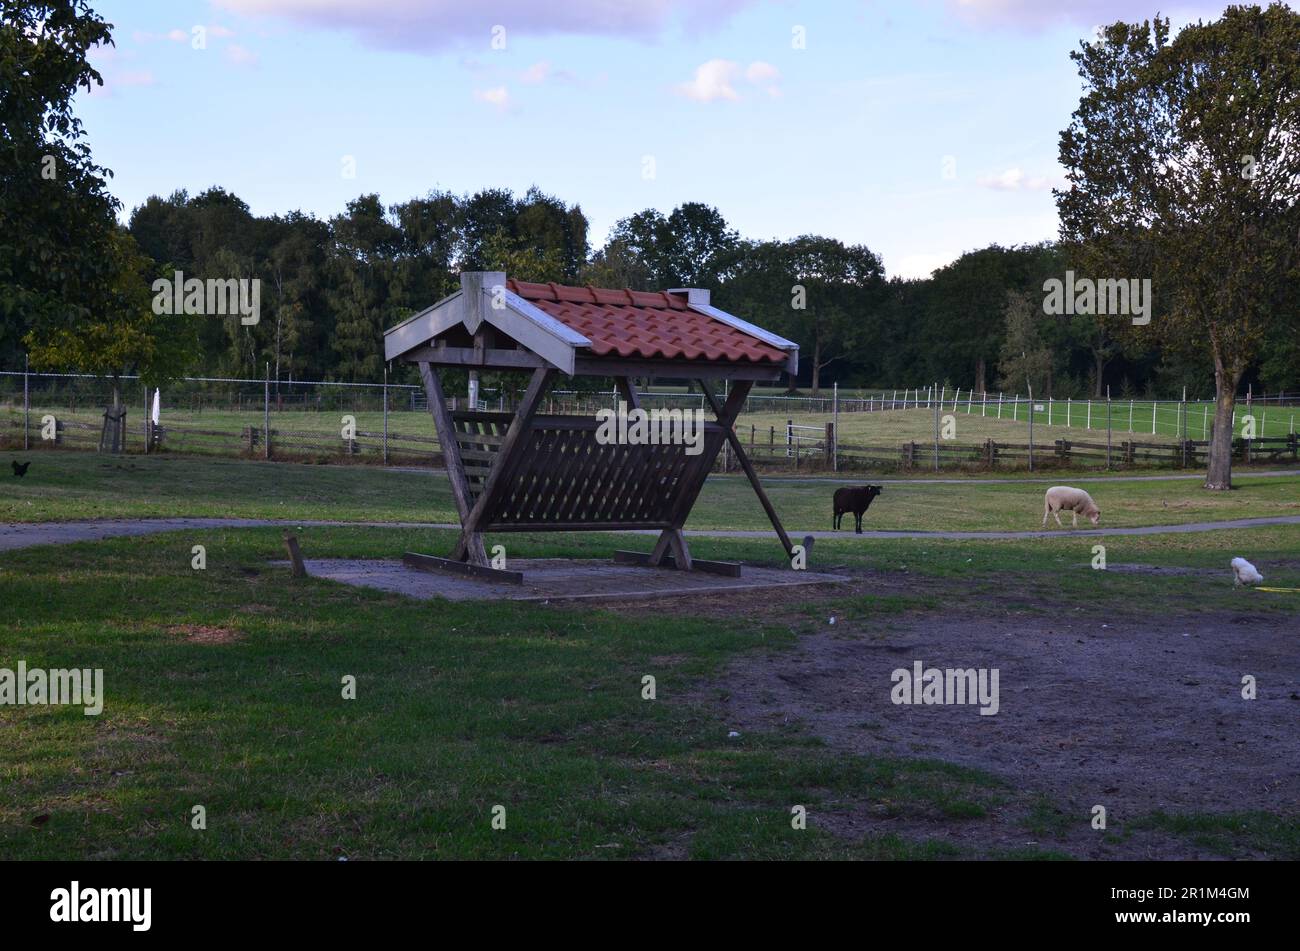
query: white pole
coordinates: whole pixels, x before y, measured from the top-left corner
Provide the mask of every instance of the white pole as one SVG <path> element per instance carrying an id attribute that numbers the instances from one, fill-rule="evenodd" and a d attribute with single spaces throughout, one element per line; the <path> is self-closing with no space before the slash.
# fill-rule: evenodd
<path id="1" fill-rule="evenodd" d="M 1130 409 L 1128 425 L 1128 431 L 1131 435 L 1132 433 L 1134 401 L 1131 398 L 1130 403 Z"/>
<path id="2" fill-rule="evenodd" d="M 1152 426 L 1152 436 L 1156 435 L 1156 423 L 1158 412 L 1158 402 L 1153 401 L 1152 406 L 1153 417 Z"/>
<path id="3" fill-rule="evenodd" d="M 839 433 L 838 426 L 838 382 L 833 383 L 833 438 L 832 442 L 833 462 L 833 471 L 838 471 L 838 437 Z"/>
<path id="4" fill-rule="evenodd" d="M 1091 398 L 1089 398 L 1087 406 L 1086 425 L 1086 429 L 1090 431 L 1091 427 L 1091 410 L 1092 402 Z"/>

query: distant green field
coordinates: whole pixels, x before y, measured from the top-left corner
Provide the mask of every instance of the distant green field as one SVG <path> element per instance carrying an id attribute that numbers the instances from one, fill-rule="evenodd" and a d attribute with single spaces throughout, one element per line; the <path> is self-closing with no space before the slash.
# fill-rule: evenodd
<path id="1" fill-rule="evenodd" d="M 359 466 L 319 466 L 240 460 L 154 456 L 111 457 L 76 452 L 0 453 L 5 490 L 0 496 L 0 523 L 123 517 L 201 516 L 356 521 L 457 522 L 446 474 Z M 1103 511 L 1102 528 L 1300 514 L 1300 477 L 1236 477 L 1237 490 L 1228 493 L 1204 491 L 1197 480 L 1126 481 L 1076 475 L 1069 478 L 1087 487 Z M 887 530 L 1029 530 L 1041 524 L 1044 485 L 1036 483 L 971 481 L 959 484 L 912 481 L 889 484 L 867 514 L 864 527 Z M 716 475 L 708 480 L 686 528 L 768 530 L 768 520 L 744 476 Z M 776 476 L 765 480 L 767 490 L 790 533 L 830 529 L 833 483 L 816 480 L 788 481 Z M 9 458 L 34 460 L 26 478 L 14 479 L 7 473 Z"/>

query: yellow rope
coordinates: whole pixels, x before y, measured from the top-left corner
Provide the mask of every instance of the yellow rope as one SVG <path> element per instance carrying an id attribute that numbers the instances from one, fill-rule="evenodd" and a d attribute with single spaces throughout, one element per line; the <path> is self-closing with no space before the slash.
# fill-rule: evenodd
<path id="1" fill-rule="evenodd" d="M 1255 590 L 1271 592 L 1286 593 L 1300 593 L 1300 588 L 1291 588 L 1271 587 L 1257 586 Z"/>

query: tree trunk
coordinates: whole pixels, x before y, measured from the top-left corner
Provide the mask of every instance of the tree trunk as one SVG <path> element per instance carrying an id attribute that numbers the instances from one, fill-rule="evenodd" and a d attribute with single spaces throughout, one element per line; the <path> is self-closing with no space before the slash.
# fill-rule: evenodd
<path id="1" fill-rule="evenodd" d="M 1104 394 L 1103 379 L 1105 368 L 1108 362 L 1107 358 L 1099 351 L 1094 351 L 1095 371 L 1095 383 L 1093 397 L 1097 399 L 1103 398 Z"/>
<path id="2" fill-rule="evenodd" d="M 986 363 L 984 357 L 977 358 L 975 373 L 975 387 L 974 392 L 981 394 L 986 393 Z"/>
<path id="3" fill-rule="evenodd" d="M 1216 371 L 1216 406 L 1214 426 L 1210 440 L 1207 477 L 1204 487 L 1213 490 L 1231 490 L 1232 443 L 1234 436 L 1232 425 L 1235 406 L 1235 393 L 1240 374 L 1229 374 L 1220 366 Z"/>

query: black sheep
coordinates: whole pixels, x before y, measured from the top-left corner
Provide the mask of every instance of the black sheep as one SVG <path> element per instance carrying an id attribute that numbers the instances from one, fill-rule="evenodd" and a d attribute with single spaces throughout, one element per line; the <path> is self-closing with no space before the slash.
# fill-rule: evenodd
<path id="1" fill-rule="evenodd" d="M 855 515 L 856 533 L 862 534 L 862 517 L 875 497 L 883 491 L 880 485 L 868 485 L 860 487 L 845 487 L 836 490 L 833 497 L 834 517 L 833 528 L 839 530 L 843 514 L 850 511 Z"/>

